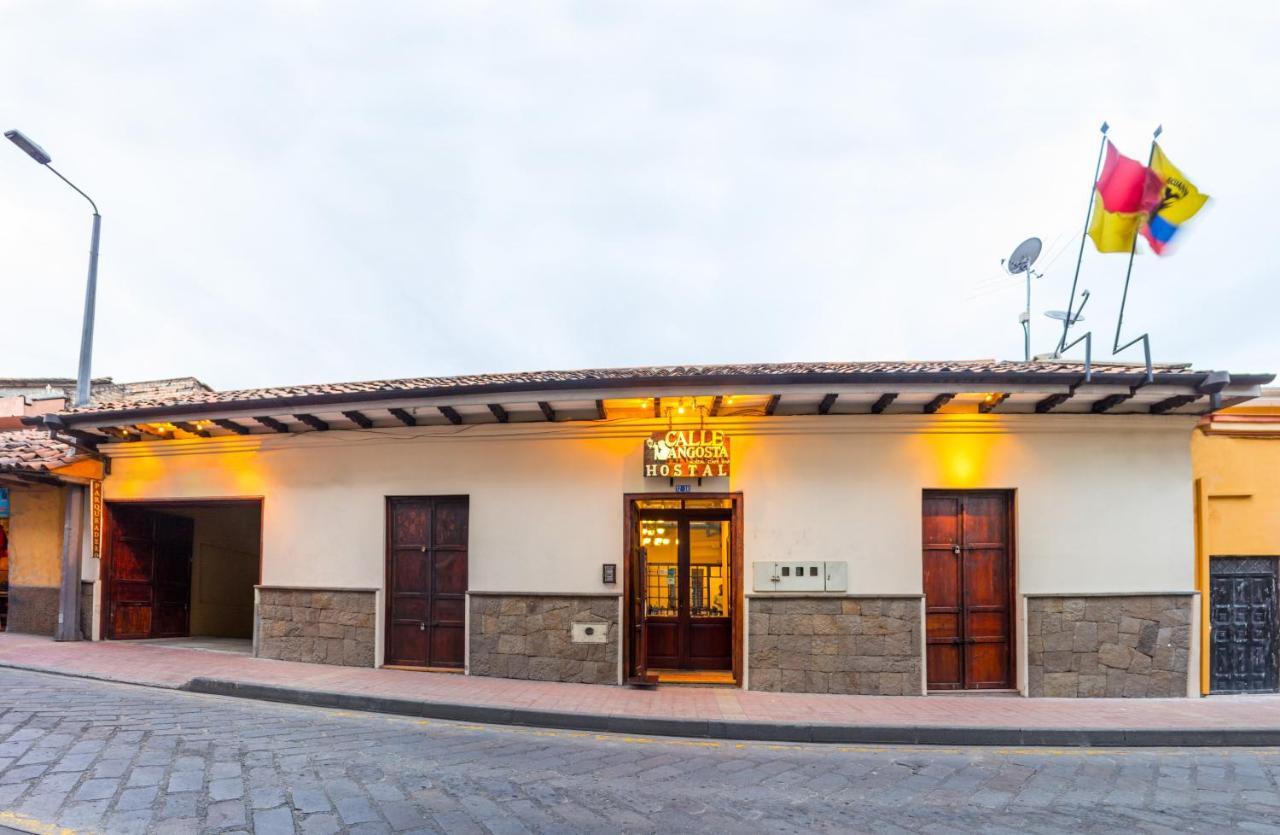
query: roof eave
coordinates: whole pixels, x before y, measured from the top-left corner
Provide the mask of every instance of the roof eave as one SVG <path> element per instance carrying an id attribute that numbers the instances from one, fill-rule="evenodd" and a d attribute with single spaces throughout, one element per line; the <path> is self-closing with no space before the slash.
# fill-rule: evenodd
<path id="1" fill-rule="evenodd" d="M 362 403 L 411 400 L 482 394 L 496 395 L 655 387 L 700 389 L 708 393 L 732 393 L 733 386 L 789 386 L 824 384 L 919 385 L 963 385 L 969 390 L 998 389 L 1002 386 L 1017 385 L 1050 387 L 1083 383 L 1084 375 L 1078 372 L 1046 372 L 983 374 L 959 371 L 936 373 L 895 373 L 891 372 L 668 376 L 484 384 L 313 394 L 285 397 L 195 402 L 125 409 L 69 412 L 43 416 L 41 422 L 53 426 L 71 427 L 89 424 L 106 424 L 125 417 L 132 422 L 237 410 L 259 410 L 266 415 L 276 410 L 294 411 L 316 406 L 349 406 Z M 1140 386 L 1146 381 L 1143 373 L 1120 373 L 1094 369 L 1093 383 L 1126 386 Z M 1159 372 L 1154 375 L 1156 384 L 1198 387 L 1208 375 L 1203 372 Z M 1274 379 L 1274 375 L 1242 375 L 1232 378 L 1232 385 L 1262 385 Z"/>

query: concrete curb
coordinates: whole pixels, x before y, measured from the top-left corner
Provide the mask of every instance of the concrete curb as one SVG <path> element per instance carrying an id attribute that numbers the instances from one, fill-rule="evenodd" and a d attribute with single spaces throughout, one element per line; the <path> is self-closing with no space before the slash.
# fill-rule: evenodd
<path id="1" fill-rule="evenodd" d="M 414 700 L 337 692 L 311 690 L 202 677 L 194 678 L 179 689 L 191 692 L 300 705 L 456 721 L 620 734 L 792 743 L 1090 747 L 1241 747 L 1280 746 L 1280 728 L 1180 729 L 1046 728 L 839 725 L 819 723 L 770 723 L 574 713 Z"/>
<path id="2" fill-rule="evenodd" d="M 141 682 L 134 680 L 119 678 L 104 674 L 70 670 L 3 660 L 0 664 L 0 668 L 12 669 L 43 674 L 85 679 L 115 684 L 149 687 L 158 689 L 175 690 L 184 689 L 185 684 L 173 684 L 157 682 Z"/>

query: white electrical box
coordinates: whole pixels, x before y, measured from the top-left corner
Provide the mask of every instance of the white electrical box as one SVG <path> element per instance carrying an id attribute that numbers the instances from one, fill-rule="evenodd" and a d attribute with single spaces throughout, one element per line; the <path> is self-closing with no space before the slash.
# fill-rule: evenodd
<path id="1" fill-rule="evenodd" d="M 759 561 L 753 563 L 754 591 L 762 592 L 847 591 L 847 561 Z"/>
<path id="2" fill-rule="evenodd" d="M 830 561 L 824 563 L 825 571 L 825 590 L 831 592 L 843 592 L 848 590 L 848 566 L 846 561 Z"/>
<path id="3" fill-rule="evenodd" d="M 576 643 L 606 643 L 608 630 L 608 624 L 603 622 L 572 622 L 571 627 L 571 642 Z"/>

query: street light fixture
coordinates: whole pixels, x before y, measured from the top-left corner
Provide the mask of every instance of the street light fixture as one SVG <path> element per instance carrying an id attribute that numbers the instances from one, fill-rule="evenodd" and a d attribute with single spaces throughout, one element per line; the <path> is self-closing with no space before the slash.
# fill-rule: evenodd
<path id="1" fill-rule="evenodd" d="M 18 130 L 8 130 L 4 135 L 34 160 L 52 172 L 88 201 L 93 209 L 93 217 L 90 254 L 76 392 L 73 405 L 78 406 L 86 405 L 90 398 L 91 364 L 96 295 L 97 272 L 101 217 L 93 200 L 50 165 L 51 157 L 45 150 Z"/>

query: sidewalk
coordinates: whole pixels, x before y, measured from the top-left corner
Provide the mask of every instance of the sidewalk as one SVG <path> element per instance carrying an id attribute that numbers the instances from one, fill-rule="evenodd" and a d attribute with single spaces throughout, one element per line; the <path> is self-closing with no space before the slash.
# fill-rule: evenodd
<path id="1" fill-rule="evenodd" d="M 726 688 L 664 687 L 649 691 L 612 686 L 544 682 L 283 662 L 227 653 L 119 642 L 61 643 L 35 636 L 0 633 L 0 667 L 10 667 L 143 685 L 293 703 L 477 722 L 529 725 L 602 732 L 798 742 L 1058 745 L 1280 745 L 1280 696 L 1215 697 L 1206 699 L 1061 699 L 982 696 L 886 697 L 751 692 Z"/>

